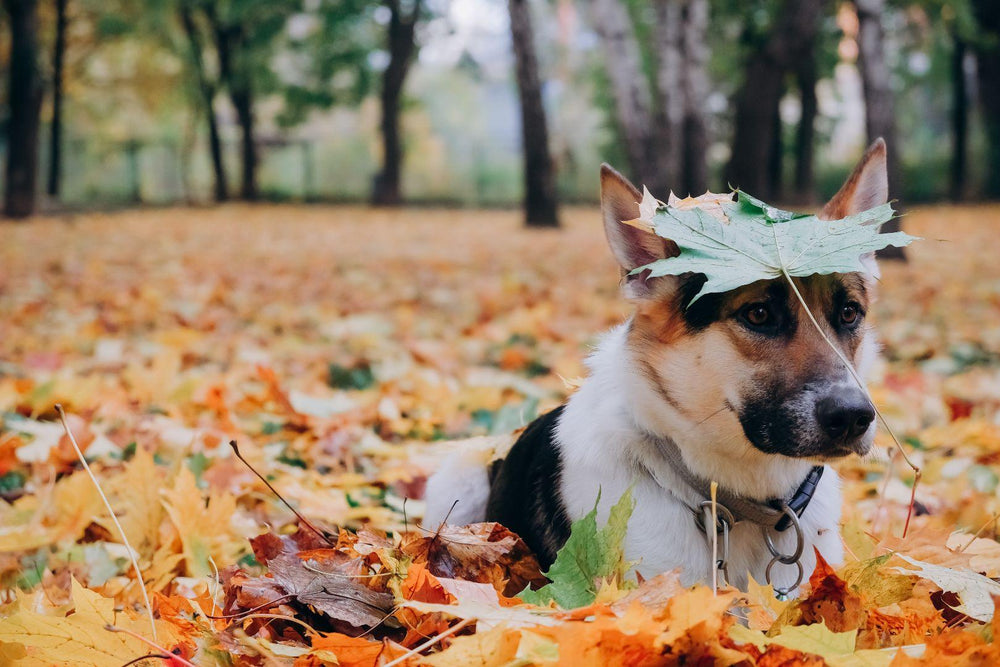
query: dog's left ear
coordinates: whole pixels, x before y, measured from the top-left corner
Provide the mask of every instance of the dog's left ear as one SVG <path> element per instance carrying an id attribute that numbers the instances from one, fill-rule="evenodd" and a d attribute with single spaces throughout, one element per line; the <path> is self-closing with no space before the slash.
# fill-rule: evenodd
<path id="1" fill-rule="evenodd" d="M 821 219 L 832 220 L 844 218 L 888 202 L 887 146 L 883 138 L 878 138 L 869 147 L 854 170 L 837 193 L 823 208 L 819 215 Z"/>
<path id="2" fill-rule="evenodd" d="M 607 164 L 601 164 L 601 205 L 605 232 L 611 250 L 621 269 L 627 283 L 626 295 L 631 298 L 641 298 L 651 296 L 654 281 L 647 281 L 645 275 L 628 276 L 631 270 L 678 253 L 677 248 L 673 242 L 623 222 L 640 216 L 639 205 L 642 195 L 627 179 Z"/>

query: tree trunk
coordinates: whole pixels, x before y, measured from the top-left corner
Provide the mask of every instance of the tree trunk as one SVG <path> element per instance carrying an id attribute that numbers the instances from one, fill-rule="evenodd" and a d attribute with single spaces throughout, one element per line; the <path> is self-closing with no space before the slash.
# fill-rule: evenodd
<path id="1" fill-rule="evenodd" d="M 528 0 L 508 0 L 510 23 L 516 67 L 516 75 L 521 104 L 521 115 L 525 193 L 524 204 L 526 225 L 533 227 L 554 227 L 558 224 L 554 166 L 550 155 L 546 117 L 543 101 Z"/>
<path id="2" fill-rule="evenodd" d="M 415 28 L 421 7 L 421 0 L 416 0 L 408 14 L 401 8 L 399 0 L 387 0 L 386 4 L 390 10 L 387 45 L 390 59 L 382 77 L 381 102 L 381 128 L 383 154 L 382 167 L 374 179 L 372 200 L 375 205 L 396 206 L 402 202 L 401 189 L 401 173 L 403 157 L 400 128 L 400 109 L 404 84 L 415 50 Z"/>
<path id="3" fill-rule="evenodd" d="M 1000 199 L 1000 4 L 993 0 L 975 0 L 973 6 L 979 29 L 979 34 L 976 44 L 978 85 L 983 120 L 988 140 L 985 190 L 983 194 L 992 199 Z"/>
<path id="4" fill-rule="evenodd" d="M 776 201 L 781 199 L 784 195 L 783 182 L 783 166 L 784 148 L 782 131 L 783 127 L 780 112 L 780 104 L 774 106 L 772 119 L 771 144 L 768 151 L 766 170 L 770 193 L 769 197 Z M 783 85 L 778 96 L 779 102 L 784 96 L 786 91 Z"/>
<path id="5" fill-rule="evenodd" d="M 4 0 L 3 5 L 10 19 L 11 35 L 8 99 L 10 110 L 7 131 L 7 156 L 5 180 L 4 215 L 14 218 L 22 218 L 32 215 L 35 210 L 39 144 L 39 120 L 42 95 L 42 89 L 38 69 L 37 0 Z"/>
<path id="6" fill-rule="evenodd" d="M 663 183 L 646 183 L 660 197 L 665 199 L 668 192 L 673 191 L 683 197 L 691 192 L 686 190 L 684 179 L 684 126 L 686 106 L 685 91 L 683 87 L 685 66 L 683 50 L 683 37 L 684 23 L 682 0 L 655 0 L 654 5 L 657 29 L 653 31 L 653 47 L 657 56 L 656 65 L 655 89 L 657 100 L 653 125 L 649 132 L 657 176 Z"/>
<path id="7" fill-rule="evenodd" d="M 190 5 L 183 1 L 180 6 L 180 16 L 182 25 L 189 42 L 192 67 L 196 80 L 196 84 L 200 97 L 198 107 L 204 115 L 207 123 L 210 154 L 214 178 L 214 198 L 216 202 L 222 202 L 228 199 L 228 189 L 219 130 L 214 108 L 216 86 L 209 80 L 204 64 L 202 39 L 194 20 Z"/>
<path id="8" fill-rule="evenodd" d="M 256 176 L 258 159 L 254 128 L 252 74 L 242 52 L 245 40 L 242 25 L 224 25 L 215 14 L 213 5 L 210 3 L 205 6 L 206 15 L 215 37 L 219 65 L 220 77 L 228 89 L 231 102 L 236 112 L 241 138 L 241 198 L 247 201 L 255 201 L 258 197 Z"/>
<path id="9" fill-rule="evenodd" d="M 601 40 L 605 54 L 605 61 L 614 99 L 617 122 L 623 138 L 632 180 L 657 192 L 663 192 L 671 186 L 659 171 L 655 157 L 656 151 L 651 134 L 651 98 L 646 78 L 643 72 L 640 49 L 628 11 L 620 0 L 594 0 L 591 4 L 593 25 Z"/>
<path id="10" fill-rule="evenodd" d="M 53 97 L 52 116 L 50 128 L 49 157 L 47 187 L 47 194 L 52 197 L 59 197 L 61 182 L 62 113 L 63 107 L 63 77 L 66 44 L 67 8 L 67 0 L 56 0 L 56 27 L 53 51 Z"/>
<path id="11" fill-rule="evenodd" d="M 709 57 L 708 40 L 709 5 L 708 0 L 685 0 L 683 10 L 682 45 L 683 61 L 681 88 L 683 92 L 683 142 L 681 168 L 682 190 L 694 196 L 708 190 L 708 167 L 707 163 L 708 137 L 705 112 L 709 88 L 707 65 Z"/>
<path id="12" fill-rule="evenodd" d="M 953 148 L 950 172 L 950 194 L 953 201 L 962 201 L 966 185 L 968 106 L 968 96 L 965 71 L 966 42 L 956 33 L 953 39 L 952 68 L 952 105 L 951 112 Z"/>
<path id="13" fill-rule="evenodd" d="M 795 184 L 796 196 L 801 202 L 809 202 L 813 199 L 814 179 L 814 162 L 815 120 L 818 110 L 816 92 L 817 75 L 815 54 L 811 53 L 800 61 L 796 74 L 797 86 L 799 90 L 801 112 L 796 134 Z"/>
<path id="14" fill-rule="evenodd" d="M 231 100 L 236 111 L 241 137 L 241 198 L 246 201 L 254 201 L 258 199 L 258 194 L 256 175 L 258 159 L 254 128 L 253 97 L 248 80 L 241 86 L 230 91 Z"/>
<path id="15" fill-rule="evenodd" d="M 764 43 L 752 53 L 748 60 L 743 84 L 736 98 L 735 127 L 730 161 L 726 170 L 726 179 L 729 184 L 766 199 L 774 196 L 774 185 L 769 176 L 774 170 L 768 168 L 775 144 L 775 118 L 778 112 L 786 74 L 814 49 L 820 16 L 825 0 L 785 0 Z"/>
<path id="16" fill-rule="evenodd" d="M 858 63 L 861 75 L 865 102 L 866 132 L 869 144 L 879 137 L 885 139 L 888 148 L 887 159 L 889 198 L 898 200 L 902 195 L 902 178 L 896 129 L 893 94 L 891 89 L 890 72 L 885 58 L 884 31 L 881 18 L 885 10 L 885 0 L 854 0 L 858 18 L 858 40 L 859 54 Z M 878 253 L 878 257 L 886 259 L 902 259 L 906 257 L 902 249 L 890 246 Z M 900 230 L 900 219 L 896 217 L 883 225 L 883 231 L 892 232 Z M 898 203 L 894 206 L 899 212 L 900 208 Z"/>

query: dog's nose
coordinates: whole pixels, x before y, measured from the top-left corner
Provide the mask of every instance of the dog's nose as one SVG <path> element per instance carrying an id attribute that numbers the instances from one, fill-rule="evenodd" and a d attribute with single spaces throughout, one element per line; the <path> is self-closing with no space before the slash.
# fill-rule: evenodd
<path id="1" fill-rule="evenodd" d="M 816 418 L 823 431 L 832 439 L 854 439 L 865 433 L 875 417 L 874 409 L 869 399 L 862 392 L 842 392 L 819 400 L 816 404 Z"/>

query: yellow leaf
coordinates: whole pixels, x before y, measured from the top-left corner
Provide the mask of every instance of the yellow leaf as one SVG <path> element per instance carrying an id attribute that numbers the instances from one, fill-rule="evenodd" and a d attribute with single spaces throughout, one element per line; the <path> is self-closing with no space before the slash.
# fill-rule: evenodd
<path id="1" fill-rule="evenodd" d="M 512 661 L 517 655 L 519 643 L 519 632 L 510 628 L 499 626 L 488 631 L 455 638 L 447 649 L 422 660 L 418 664 L 436 667 L 463 667 L 467 665 L 475 665 L 485 667 L 500 667 Z"/>
<path id="2" fill-rule="evenodd" d="M 210 557 L 219 569 L 234 563 L 244 543 L 241 536 L 237 535 L 231 526 L 231 520 L 236 512 L 236 502 L 234 497 L 227 493 L 212 495 L 205 501 L 191 471 L 185 467 L 180 469 L 171 488 L 164 493 L 164 503 L 165 509 L 177 531 L 189 576 L 205 576 L 214 572 Z"/>
<path id="3" fill-rule="evenodd" d="M 149 627 L 145 617 L 114 611 L 114 600 L 87 589 L 74 579 L 72 583 L 73 613 L 69 615 L 47 615 L 21 608 L 0 622 L 0 644 L 4 644 L 4 656 L 14 655 L 17 646 L 23 647 L 25 656 L 20 662 L 26 665 L 51 664 L 68 664 L 98 667 L 118 667 L 126 661 L 150 652 L 150 648 L 137 638 L 105 629 L 106 624 L 126 628 L 143 635 L 149 635 Z M 160 644 L 172 648 L 180 638 L 168 623 L 161 621 L 156 624 Z"/>
<path id="4" fill-rule="evenodd" d="M 105 485 L 105 489 L 111 498 L 112 505 L 115 509 L 120 523 L 132 547 L 146 560 L 152 557 L 158 544 L 158 536 L 165 513 L 159 494 L 163 484 L 164 473 L 157 468 L 151 453 L 142 448 L 138 448 L 134 456 L 122 472 Z M 108 517 L 101 522 L 111 534 L 118 538 L 117 531 Z"/>
<path id="5" fill-rule="evenodd" d="M 838 633 L 830 631 L 823 623 L 809 625 L 784 627 L 781 635 L 770 637 L 740 625 L 733 625 L 729 630 L 729 637 L 739 644 L 752 644 L 762 651 L 772 644 L 779 645 L 796 651 L 821 656 L 831 667 L 883 667 L 890 664 L 898 649 L 855 651 L 857 631 Z"/>

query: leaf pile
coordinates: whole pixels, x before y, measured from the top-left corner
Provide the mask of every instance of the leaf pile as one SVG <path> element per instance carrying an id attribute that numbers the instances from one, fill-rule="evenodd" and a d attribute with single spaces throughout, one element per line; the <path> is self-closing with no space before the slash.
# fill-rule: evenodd
<path id="1" fill-rule="evenodd" d="M 451 665 L 868 664 L 993 664 L 1000 552 L 995 521 L 1000 504 L 1000 268 L 991 249 L 1000 207 L 917 208 L 905 220 L 910 233 L 949 242 L 915 244 L 907 266 L 882 266 L 881 294 L 871 313 L 886 348 L 872 385 L 874 397 L 923 470 L 913 525 L 900 537 L 913 479 L 880 435 L 876 458 L 843 460 L 845 564 L 818 567 L 798 601 L 779 603 L 768 587 L 754 584 L 746 594 L 682 588 L 672 573 L 636 582 L 618 548 L 623 514 L 600 526 L 593 515 L 576 525 L 568 552 L 544 577 L 521 540 L 496 523 L 444 528 L 420 525 L 424 481 L 444 451 L 493 444 L 572 393 L 595 335 L 626 314 L 596 210 L 578 211 L 560 232 L 525 231 L 514 212 L 374 211 L 359 208 L 226 206 L 208 210 L 160 210 L 42 220 L 4 230 L 0 267 L 0 664 L 122 664 L 148 654 L 172 665 Z M 72 428 L 133 546 L 153 604 L 155 642 L 126 548 L 57 420 L 54 404 L 65 405 Z M 231 455 L 230 438 L 255 468 L 324 534 L 301 527 L 264 484 Z"/>

